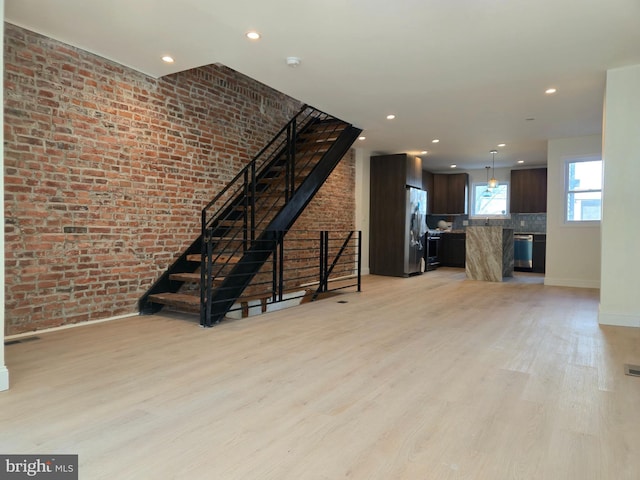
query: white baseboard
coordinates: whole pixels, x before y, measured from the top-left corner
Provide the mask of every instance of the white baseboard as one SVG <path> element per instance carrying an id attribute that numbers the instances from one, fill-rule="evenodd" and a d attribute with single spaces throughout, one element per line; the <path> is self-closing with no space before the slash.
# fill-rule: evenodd
<path id="1" fill-rule="evenodd" d="M 638 314 L 635 315 L 616 312 L 608 312 L 603 310 L 601 306 L 599 306 L 598 320 L 599 324 L 604 325 L 628 327 L 633 327 L 640 328 L 640 315 Z"/>
<path id="2" fill-rule="evenodd" d="M 551 286 L 573 287 L 578 288 L 587 288 L 600 289 L 600 281 L 598 280 L 573 279 L 569 278 L 557 278 L 545 276 L 544 281 L 544 285 Z"/>
<path id="3" fill-rule="evenodd" d="M 53 332 L 67 329 L 90 325 L 116 320 L 127 318 L 140 315 L 138 313 L 131 313 L 107 318 L 69 324 L 51 328 L 31 331 L 4 337 L 5 341 L 9 341 L 26 337 L 30 337 L 35 335 Z"/>
<path id="4" fill-rule="evenodd" d="M 9 389 L 9 372 L 6 366 L 2 366 L 1 368 L 0 366 L 0 391 L 4 391 Z"/>

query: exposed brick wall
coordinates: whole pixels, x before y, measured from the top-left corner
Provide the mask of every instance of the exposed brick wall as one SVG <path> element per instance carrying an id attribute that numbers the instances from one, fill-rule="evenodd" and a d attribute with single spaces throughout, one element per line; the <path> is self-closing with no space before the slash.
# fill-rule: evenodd
<path id="1" fill-rule="evenodd" d="M 355 228 L 355 156 L 352 149 L 342 159 L 313 200 L 293 226 L 294 229 L 303 229 L 305 225 L 312 225 L 319 230 L 351 230 Z"/>
<path id="2" fill-rule="evenodd" d="M 299 109 L 301 103 L 223 66 L 207 66 L 156 80 L 102 58 L 5 23 L 5 169 L 6 335 L 135 312 L 138 298 L 198 234 L 200 210 Z M 297 229 L 354 228 L 354 161 L 351 155 L 344 160 L 296 224 Z"/>

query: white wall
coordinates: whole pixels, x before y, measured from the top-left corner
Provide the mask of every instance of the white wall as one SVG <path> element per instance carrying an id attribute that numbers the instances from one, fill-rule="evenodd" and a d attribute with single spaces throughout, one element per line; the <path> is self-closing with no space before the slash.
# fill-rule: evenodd
<path id="1" fill-rule="evenodd" d="M 3 239 L 0 243 L 0 293 L 0 322 L 0 329 L 3 333 L 4 340 L 4 331 L 5 321 L 4 315 L 5 307 L 4 290 L 4 280 L 5 276 L 4 267 L 4 235 Z M 4 341 L 0 342 L 0 391 L 9 389 L 9 373 L 5 363 L 4 346 Z M 3 69 L 3 59 L 4 21 L 0 31 L 2 34 L 0 37 L 0 105 L 3 105 L 3 80 L 4 76 Z M 3 109 L 0 108 L 0 138 L 0 171 L 4 172 L 4 168 L 3 147 L 4 143 L 3 134 L 4 127 L 3 118 Z M 4 199 L 4 195 L 3 182 L 0 182 L 0 198 Z M 4 227 L 4 207 L 0 215 L 1 223 Z M 4 0 L 0 0 L 0 11 L 4 12 Z"/>
<path id="2" fill-rule="evenodd" d="M 565 208 L 564 189 L 565 161 L 569 159 L 586 158 L 601 158 L 602 146 L 602 135 L 549 140 L 548 145 L 547 216 L 546 261 L 545 285 L 550 285 L 595 288 L 600 286 L 601 265 L 600 252 L 600 226 L 572 225 L 565 224 L 564 215 Z"/>
<path id="3" fill-rule="evenodd" d="M 602 271 L 599 322 L 605 324 L 640 327 L 640 292 L 638 276 L 640 269 L 640 254 L 638 250 L 640 243 L 640 189 L 638 185 L 640 178 L 640 65 L 608 70 L 605 98 L 604 143 L 604 173 L 602 251 L 603 264 Z"/>
<path id="4" fill-rule="evenodd" d="M 369 274 L 369 244 L 370 180 L 370 152 L 360 148 L 355 148 L 356 174 L 355 196 L 356 210 L 356 223 L 355 228 L 362 231 L 362 257 L 361 274 Z"/>

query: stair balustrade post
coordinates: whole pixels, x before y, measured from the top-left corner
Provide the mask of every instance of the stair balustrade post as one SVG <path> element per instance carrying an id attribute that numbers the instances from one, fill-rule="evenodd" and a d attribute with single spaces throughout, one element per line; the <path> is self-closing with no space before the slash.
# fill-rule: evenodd
<path id="1" fill-rule="evenodd" d="M 200 247 L 201 255 L 200 282 L 200 325 L 204 327 L 205 326 L 206 310 L 205 312 L 206 304 L 205 298 L 206 300 L 205 269 L 201 267 L 205 261 L 207 249 L 206 245 L 208 241 L 206 237 L 206 211 L 203 209 L 201 217 L 202 226 L 201 233 L 201 243 Z"/>
<path id="2" fill-rule="evenodd" d="M 320 231 L 320 235 L 319 254 L 318 259 L 319 263 L 318 268 L 318 280 L 319 286 L 318 291 L 320 292 L 322 291 L 323 281 L 324 276 L 323 273 L 323 267 L 324 263 L 323 261 L 324 241 L 324 236 L 322 231 Z"/>
<path id="3" fill-rule="evenodd" d="M 213 288 L 213 241 L 210 235 L 206 240 L 206 246 L 207 252 L 205 265 L 200 268 L 206 270 L 205 275 L 206 295 L 205 304 L 206 308 L 205 321 L 205 327 L 211 327 L 212 308 Z"/>
<path id="4" fill-rule="evenodd" d="M 285 156 L 285 203 L 288 203 L 290 196 L 290 176 L 291 158 L 292 132 L 292 126 L 290 122 L 287 129 L 286 142 L 287 140 L 285 151 L 286 151 Z"/>
<path id="5" fill-rule="evenodd" d="M 357 240 L 357 260 L 356 258 L 357 264 L 357 291 L 361 293 L 361 258 L 362 254 L 361 250 L 362 240 L 362 232 L 363 231 L 359 230 Z"/>
<path id="6" fill-rule="evenodd" d="M 251 198 L 250 203 L 251 215 L 250 220 L 251 244 L 253 245 L 255 238 L 255 231 L 256 227 L 255 222 L 255 211 L 256 199 L 255 201 L 256 193 L 256 165 L 255 161 L 251 163 L 251 179 L 250 183 L 251 187 Z"/>
<path id="7" fill-rule="evenodd" d="M 297 132 L 297 120 L 295 117 L 292 122 L 292 127 L 291 150 L 290 156 L 291 166 L 291 172 L 290 170 L 291 180 L 290 184 L 291 190 L 291 197 L 295 192 L 295 176 L 296 154 Z"/>
<path id="8" fill-rule="evenodd" d="M 248 249 L 248 226 L 249 228 L 248 221 L 249 196 L 248 198 L 249 190 L 249 173 L 246 169 L 244 172 L 244 178 L 243 193 L 244 197 L 243 204 L 243 250 L 245 253 Z"/>
<path id="9" fill-rule="evenodd" d="M 325 250 L 324 255 L 324 284 L 323 291 L 326 292 L 328 291 L 329 271 L 328 261 L 329 255 L 329 231 L 325 231 L 325 239 L 324 246 Z"/>
<path id="10" fill-rule="evenodd" d="M 279 293 L 278 284 L 278 267 L 279 261 L 278 248 L 279 242 L 270 242 L 272 249 L 271 255 L 272 257 L 272 296 L 274 303 L 277 299 L 276 295 Z"/>
<path id="11" fill-rule="evenodd" d="M 283 301 L 284 279 L 284 237 L 286 232 L 278 231 L 278 240 L 277 244 L 279 245 L 278 253 L 279 257 L 279 267 L 278 292 L 278 297 L 279 301 Z"/>

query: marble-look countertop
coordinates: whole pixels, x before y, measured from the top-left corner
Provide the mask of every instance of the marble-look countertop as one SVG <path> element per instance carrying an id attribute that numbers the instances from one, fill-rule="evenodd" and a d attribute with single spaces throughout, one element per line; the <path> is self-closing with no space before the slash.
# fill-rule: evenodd
<path id="1" fill-rule="evenodd" d="M 513 276 L 514 256 L 513 229 L 500 226 L 468 226 L 466 232 L 466 274 L 468 278 L 475 280 L 500 282 L 505 277 Z"/>

